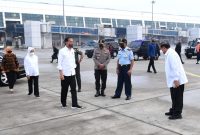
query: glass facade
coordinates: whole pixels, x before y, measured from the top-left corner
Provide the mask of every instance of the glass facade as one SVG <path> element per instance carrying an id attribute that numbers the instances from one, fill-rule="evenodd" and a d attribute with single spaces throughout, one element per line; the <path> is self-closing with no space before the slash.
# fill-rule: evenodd
<path id="1" fill-rule="evenodd" d="M 117 23 L 118 27 L 125 27 L 129 25 L 130 25 L 130 20 L 121 19 L 117 19 Z"/>
<path id="2" fill-rule="evenodd" d="M 22 18 L 23 22 L 27 20 L 36 21 L 43 21 L 43 15 L 41 14 L 32 14 L 22 13 Z"/>
<path id="3" fill-rule="evenodd" d="M 186 26 L 188 28 L 194 28 L 194 24 L 190 23 L 187 23 Z"/>
<path id="4" fill-rule="evenodd" d="M 67 26 L 71 26 L 80 27 L 84 27 L 83 17 L 67 16 L 66 18 Z"/>
<path id="5" fill-rule="evenodd" d="M 10 19 L 20 19 L 20 14 L 18 13 L 5 12 L 5 18 Z"/>
<path id="6" fill-rule="evenodd" d="M 150 28 L 155 29 L 155 22 L 149 21 L 145 21 L 145 27 L 149 27 Z"/>
<path id="7" fill-rule="evenodd" d="M 101 19 L 102 23 L 109 23 L 110 24 L 111 23 L 111 19 L 107 18 L 103 18 Z"/>
<path id="8" fill-rule="evenodd" d="M 113 27 L 117 27 L 116 23 L 116 19 L 112 19 L 112 23 Z"/>
<path id="9" fill-rule="evenodd" d="M 5 26 L 3 25 L 4 23 L 3 24 L 4 20 L 3 22 L 3 15 L 1 11 L 0 14 L 0 27 L 1 27 Z"/>
<path id="10" fill-rule="evenodd" d="M 200 24 L 195 24 L 195 28 L 200 28 Z"/>
<path id="11" fill-rule="evenodd" d="M 166 26 L 166 22 L 160 22 L 160 26 Z"/>
<path id="12" fill-rule="evenodd" d="M 184 23 L 177 23 L 177 27 L 182 29 L 183 30 L 187 29 L 186 28 L 186 24 Z"/>
<path id="13" fill-rule="evenodd" d="M 174 22 L 167 22 L 167 29 L 172 30 L 174 30 L 176 27 L 176 23 Z"/>
<path id="14" fill-rule="evenodd" d="M 55 22 L 55 25 L 64 25 L 64 21 L 63 16 L 47 15 L 45 15 L 46 22 L 52 22 L 50 21 Z"/>
<path id="15" fill-rule="evenodd" d="M 138 25 L 142 26 L 142 20 L 131 20 L 131 25 Z"/>
<path id="16" fill-rule="evenodd" d="M 148 30 L 148 34 L 160 35 L 165 36 L 178 36 L 178 32 L 177 31 L 163 30 Z"/>
<path id="17" fill-rule="evenodd" d="M 100 24 L 100 18 L 99 18 L 85 17 L 85 27 L 93 28 L 96 26 L 94 25 Z"/>

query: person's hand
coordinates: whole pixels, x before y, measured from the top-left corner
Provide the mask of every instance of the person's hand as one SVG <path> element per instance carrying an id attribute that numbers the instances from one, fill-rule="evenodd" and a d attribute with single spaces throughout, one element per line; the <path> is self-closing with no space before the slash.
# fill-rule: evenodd
<path id="1" fill-rule="evenodd" d="M 105 67 L 103 64 L 99 64 L 99 69 L 103 70 Z"/>
<path id="2" fill-rule="evenodd" d="M 116 72 L 118 76 L 119 73 L 119 69 L 117 67 Z"/>
<path id="3" fill-rule="evenodd" d="M 5 71 L 0 72 L 3 74 L 5 74 Z"/>
<path id="4" fill-rule="evenodd" d="M 30 77 L 30 76 L 28 75 L 26 76 L 29 81 Z"/>
<path id="5" fill-rule="evenodd" d="M 174 82 L 175 88 L 178 88 L 180 86 L 180 82 L 176 80 Z"/>
<path id="6" fill-rule="evenodd" d="M 64 80 L 64 75 L 62 73 L 60 76 L 60 80 Z"/>
<path id="7" fill-rule="evenodd" d="M 129 72 L 127 72 L 130 77 L 132 73 L 132 72 L 131 68 L 130 70 L 127 71 Z"/>

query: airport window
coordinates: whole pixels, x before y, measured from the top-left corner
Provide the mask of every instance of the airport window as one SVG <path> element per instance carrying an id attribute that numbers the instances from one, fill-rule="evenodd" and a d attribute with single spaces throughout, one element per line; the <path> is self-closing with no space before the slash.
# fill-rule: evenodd
<path id="1" fill-rule="evenodd" d="M 84 27 L 83 17 L 67 16 L 66 19 L 68 27 L 69 26 L 82 27 Z"/>
<path id="2" fill-rule="evenodd" d="M 160 26 L 166 26 L 166 22 L 160 22 Z"/>
<path id="3" fill-rule="evenodd" d="M 55 25 L 64 25 L 64 21 L 63 16 L 47 15 L 45 15 L 46 22 L 52 22 L 50 21 L 55 22 Z"/>
<path id="4" fill-rule="evenodd" d="M 200 24 L 195 24 L 195 28 L 200 28 Z"/>
<path id="5" fill-rule="evenodd" d="M 118 28 L 119 27 L 125 27 L 129 25 L 130 25 L 130 20 L 121 19 L 117 19 Z"/>
<path id="6" fill-rule="evenodd" d="M 23 12 L 22 17 L 23 22 L 27 20 L 36 21 L 43 21 L 43 15 L 39 14 L 30 14 L 24 13 Z"/>
<path id="7" fill-rule="evenodd" d="M 0 14 L 0 27 L 2 27 L 4 26 L 3 23 L 4 25 L 3 20 L 3 16 L 1 11 Z"/>
<path id="8" fill-rule="evenodd" d="M 111 23 L 111 19 L 107 18 L 102 18 L 101 21 L 102 19 L 102 23 Z"/>
<path id="9" fill-rule="evenodd" d="M 116 27 L 116 19 L 112 19 L 112 23 L 113 27 Z"/>
<path id="10" fill-rule="evenodd" d="M 186 24 L 187 28 L 194 28 L 194 24 L 190 23 L 188 23 Z"/>
<path id="11" fill-rule="evenodd" d="M 138 25 L 142 26 L 142 20 L 131 20 L 131 25 Z"/>
<path id="12" fill-rule="evenodd" d="M 20 17 L 19 13 L 15 13 L 5 12 L 5 18 L 10 19 L 20 19 Z"/>
<path id="13" fill-rule="evenodd" d="M 94 28 L 96 24 L 97 25 L 100 24 L 100 18 L 97 18 L 85 17 L 85 23 L 86 27 Z"/>
<path id="14" fill-rule="evenodd" d="M 167 22 L 167 29 L 172 30 L 174 30 L 176 27 L 176 23 L 174 22 Z"/>
<path id="15" fill-rule="evenodd" d="M 177 23 L 177 27 L 180 28 L 184 29 L 182 30 L 186 29 L 186 27 L 185 23 Z"/>
<path id="16" fill-rule="evenodd" d="M 155 29 L 155 23 L 151 21 L 145 21 L 145 27 L 149 27 L 150 28 Z"/>
<path id="17" fill-rule="evenodd" d="M 160 29 L 160 25 L 159 22 L 155 22 L 156 24 L 156 29 Z"/>

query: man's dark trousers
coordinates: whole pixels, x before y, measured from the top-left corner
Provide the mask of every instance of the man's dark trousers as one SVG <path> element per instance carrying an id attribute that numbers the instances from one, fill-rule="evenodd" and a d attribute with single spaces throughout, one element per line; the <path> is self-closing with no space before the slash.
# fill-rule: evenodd
<path id="1" fill-rule="evenodd" d="M 132 93 L 132 87 L 131 80 L 131 76 L 128 75 L 128 71 L 130 70 L 130 65 L 126 65 L 122 66 L 119 66 L 119 72 L 118 77 L 117 88 L 115 92 L 115 96 L 117 97 L 121 97 L 122 89 L 123 89 L 123 85 L 125 82 L 125 94 L 127 97 L 131 97 Z"/>
<path id="2" fill-rule="evenodd" d="M 95 81 L 96 86 L 96 90 L 99 91 L 100 91 L 100 88 L 102 92 L 103 91 L 106 89 L 107 75 L 107 70 L 95 70 L 95 77 L 96 83 Z M 100 84 L 100 79 L 102 84 L 101 86 Z"/>
<path id="3" fill-rule="evenodd" d="M 68 91 L 69 85 L 71 89 L 72 101 L 72 106 L 76 106 L 78 105 L 77 103 L 77 99 L 76 84 L 75 75 L 73 76 L 66 76 L 65 75 L 64 80 L 61 81 L 61 88 L 62 86 L 61 91 L 61 103 L 64 107 L 66 106 L 66 102 Z"/>
<path id="4" fill-rule="evenodd" d="M 78 86 L 78 90 L 81 90 L 81 80 L 80 67 L 80 63 L 76 62 L 77 68 L 76 66 L 75 72 L 76 70 L 76 81 Z"/>
<path id="5" fill-rule="evenodd" d="M 182 114 L 183 104 L 183 97 L 184 89 L 184 85 L 185 84 L 181 85 L 177 88 L 170 88 L 171 97 L 172 103 L 172 108 L 170 109 L 170 113 L 172 113 L 174 115 L 178 115 Z"/>
<path id="6" fill-rule="evenodd" d="M 157 72 L 155 68 L 154 61 L 155 57 L 150 57 L 150 61 L 148 67 L 148 71 L 150 71 L 151 65 L 155 73 Z"/>

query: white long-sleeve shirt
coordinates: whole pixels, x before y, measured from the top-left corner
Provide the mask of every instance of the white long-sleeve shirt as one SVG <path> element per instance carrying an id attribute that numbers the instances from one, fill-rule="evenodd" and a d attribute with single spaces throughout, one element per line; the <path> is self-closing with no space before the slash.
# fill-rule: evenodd
<path id="1" fill-rule="evenodd" d="M 58 70 L 62 71 L 64 76 L 71 76 L 75 75 L 75 70 L 76 66 L 75 59 L 74 49 L 73 48 L 69 49 L 66 47 L 65 47 L 59 51 L 58 60 L 58 67 L 57 65 Z"/>
<path id="2" fill-rule="evenodd" d="M 30 57 L 28 53 L 24 60 L 24 64 L 25 70 L 27 76 L 39 76 L 39 70 L 38 61 L 38 57 L 35 55 L 31 56 Z"/>
<path id="3" fill-rule="evenodd" d="M 170 88 L 175 86 L 174 81 L 179 81 L 180 85 L 186 84 L 188 81 L 186 74 L 184 70 L 183 65 L 178 54 L 173 49 L 169 48 L 165 55 L 165 69 L 167 82 L 167 86 Z"/>

